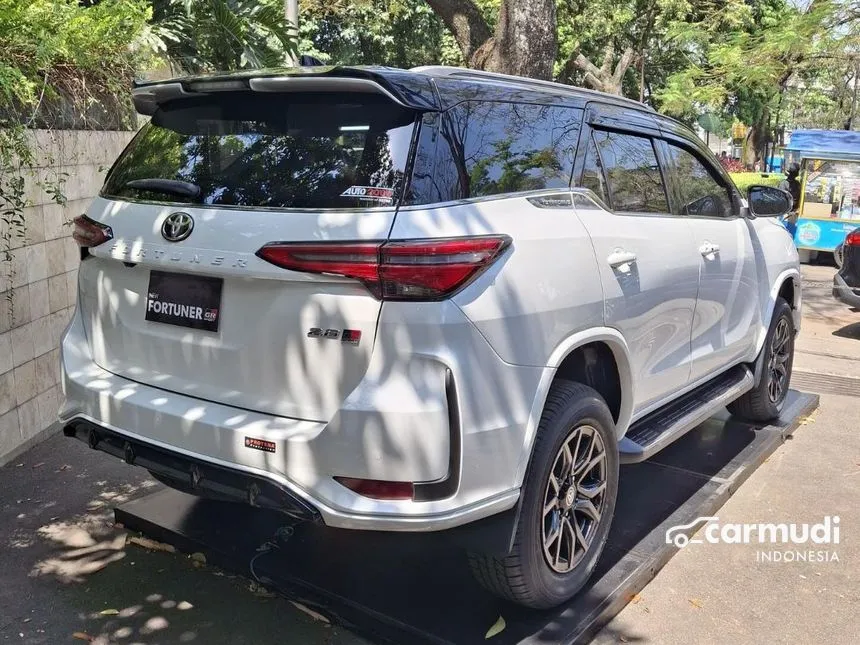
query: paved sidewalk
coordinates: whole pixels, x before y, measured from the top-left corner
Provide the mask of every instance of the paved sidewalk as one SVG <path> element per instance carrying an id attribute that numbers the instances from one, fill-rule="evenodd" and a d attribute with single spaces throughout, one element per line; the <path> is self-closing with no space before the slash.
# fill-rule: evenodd
<path id="1" fill-rule="evenodd" d="M 675 556 L 648 586 L 599 634 L 594 643 L 715 644 L 753 645 L 783 643 L 860 643 L 860 453 L 857 399 L 822 394 L 819 411 L 741 486 L 718 513 L 720 523 L 821 522 L 825 514 L 840 516 L 840 544 L 833 546 L 839 562 L 759 562 L 756 553 L 767 545 L 690 544 Z"/>
<path id="2" fill-rule="evenodd" d="M 365 642 L 341 629 L 318 622 L 279 597 L 265 597 L 251 590 L 248 579 L 224 574 L 207 566 L 198 566 L 187 556 L 146 550 L 126 542 L 126 532 L 113 527 L 113 505 L 153 491 L 159 486 L 146 478 L 146 472 L 89 449 L 80 443 L 57 434 L 0 469 L 0 643 L 51 645 L 90 641 L 96 644 L 119 643 L 134 645 L 181 644 L 228 645 L 357 645 Z"/>
<path id="3" fill-rule="evenodd" d="M 780 643 L 860 643 L 860 428 L 860 397 L 826 394 L 831 381 L 817 375 L 835 375 L 847 389 L 855 388 L 860 378 L 860 313 L 831 298 L 833 267 L 804 265 L 804 316 L 802 332 L 797 343 L 794 367 L 796 373 L 805 372 L 804 387 L 822 394 L 819 409 L 803 427 L 744 483 L 718 514 L 721 523 L 760 522 L 820 522 L 824 515 L 840 515 L 840 545 L 834 546 L 839 562 L 760 562 L 755 559 L 761 545 L 691 544 L 677 554 L 647 587 L 593 641 L 600 645 L 621 642 L 636 643 L 741 644 Z"/>
<path id="4" fill-rule="evenodd" d="M 860 379 L 860 313 L 832 297 L 832 281 L 836 268 L 825 266 L 803 265 L 803 308 L 804 314 L 801 333 L 797 341 L 794 370 L 849 377 Z"/>

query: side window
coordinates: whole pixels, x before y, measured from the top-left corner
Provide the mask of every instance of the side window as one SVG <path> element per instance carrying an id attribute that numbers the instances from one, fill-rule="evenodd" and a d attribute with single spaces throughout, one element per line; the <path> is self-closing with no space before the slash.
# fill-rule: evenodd
<path id="1" fill-rule="evenodd" d="M 733 211 L 729 193 L 725 185 L 717 181 L 713 174 L 697 156 L 686 150 L 668 143 L 669 155 L 675 168 L 680 202 L 681 214 L 712 217 L 730 217 Z"/>
<path id="2" fill-rule="evenodd" d="M 512 103 L 467 101 L 451 108 L 442 117 L 434 131 L 435 141 L 431 144 L 431 136 L 420 137 L 407 203 L 420 204 L 550 188 L 568 188 L 582 117 L 582 110 L 552 106 Z"/>
<path id="3" fill-rule="evenodd" d="M 594 130 L 593 135 L 600 153 L 608 186 L 612 208 L 617 211 L 647 213 L 669 213 L 669 206 L 662 176 L 651 139 L 644 137 L 613 132 Z"/>
<path id="4" fill-rule="evenodd" d="M 580 186 L 591 190 L 607 204 L 609 204 L 608 194 L 605 184 L 604 174 L 596 144 L 593 137 L 589 137 L 585 158 L 583 171 Z"/>

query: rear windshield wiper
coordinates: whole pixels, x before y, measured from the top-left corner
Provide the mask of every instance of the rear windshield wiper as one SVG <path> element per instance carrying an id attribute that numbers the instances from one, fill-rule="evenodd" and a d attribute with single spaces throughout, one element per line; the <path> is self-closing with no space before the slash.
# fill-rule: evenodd
<path id="1" fill-rule="evenodd" d="M 193 183 L 178 180 L 158 178 L 145 178 L 132 180 L 125 183 L 126 187 L 140 190 L 173 194 L 185 197 L 194 198 L 200 195 L 201 191 L 201 187 Z"/>

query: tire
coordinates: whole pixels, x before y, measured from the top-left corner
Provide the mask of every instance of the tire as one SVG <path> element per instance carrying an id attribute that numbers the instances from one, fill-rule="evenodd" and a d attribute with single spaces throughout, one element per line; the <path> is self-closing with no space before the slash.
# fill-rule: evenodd
<path id="1" fill-rule="evenodd" d="M 605 402 L 595 390 L 582 384 L 568 381 L 556 381 L 550 390 L 538 429 L 521 496 L 519 519 L 511 552 L 505 557 L 470 552 L 469 560 L 472 571 L 479 583 L 497 596 L 531 608 L 551 608 L 574 596 L 587 582 L 605 545 L 614 512 L 618 488 L 619 459 L 613 418 Z M 587 505 L 587 494 L 593 496 L 592 508 L 598 510 L 597 519 Z M 571 485 L 567 476 L 572 462 L 574 469 L 569 475 L 577 485 Z M 602 448 L 602 458 L 587 451 Z M 590 458 L 593 467 L 582 470 Z M 561 484 L 558 492 L 550 479 Z M 578 532 L 586 545 L 576 538 Z M 545 512 L 550 503 L 556 506 Z"/>
<path id="2" fill-rule="evenodd" d="M 777 298 L 770 326 L 762 349 L 764 365 L 759 385 L 731 403 L 727 407 L 730 413 L 747 421 L 760 422 L 773 420 L 779 416 L 789 389 L 793 363 L 795 331 L 792 309 L 784 299 Z M 776 351 L 780 356 L 773 358 Z"/>
<path id="3" fill-rule="evenodd" d="M 836 246 L 833 252 L 833 258 L 837 269 L 841 269 L 843 265 L 844 261 L 844 244 L 840 244 Z"/>

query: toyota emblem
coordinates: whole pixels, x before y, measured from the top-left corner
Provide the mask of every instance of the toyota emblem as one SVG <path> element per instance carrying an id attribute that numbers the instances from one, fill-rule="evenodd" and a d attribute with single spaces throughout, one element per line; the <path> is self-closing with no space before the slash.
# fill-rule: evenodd
<path id="1" fill-rule="evenodd" d="M 175 212 L 168 216 L 164 221 L 161 228 L 162 236 L 167 240 L 173 242 L 178 242 L 187 238 L 192 232 L 194 225 L 194 220 L 188 213 L 182 212 Z"/>

